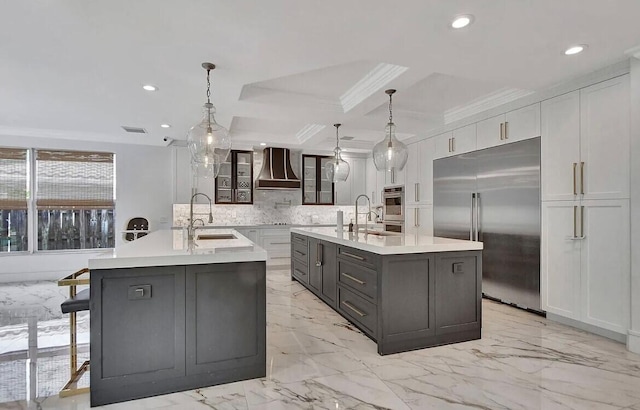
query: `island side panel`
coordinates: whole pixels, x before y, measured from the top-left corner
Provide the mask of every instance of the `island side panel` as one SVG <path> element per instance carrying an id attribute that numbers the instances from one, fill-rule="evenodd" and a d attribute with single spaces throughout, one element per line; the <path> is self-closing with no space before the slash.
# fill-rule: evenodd
<path id="1" fill-rule="evenodd" d="M 185 353 L 184 335 L 185 315 L 184 291 L 185 279 L 184 266 L 99 270 L 91 270 L 91 370 L 90 374 L 91 390 L 91 405 L 94 406 L 148 396 L 146 389 L 140 388 L 141 384 L 152 384 L 184 375 L 185 369 L 184 357 Z"/>
<path id="2" fill-rule="evenodd" d="M 186 267 L 186 345 L 187 375 L 209 374 L 216 384 L 266 376 L 266 271 L 264 262 L 249 262 L 244 263 L 199 265 L 190 265 Z"/>
<path id="3" fill-rule="evenodd" d="M 434 254 L 408 254 L 404 255 L 391 255 L 382 257 L 378 271 L 379 292 L 378 313 L 378 326 L 380 330 L 378 340 L 378 352 L 383 355 L 431 346 L 435 335 L 436 321 L 435 296 L 436 288 L 434 266 Z"/>

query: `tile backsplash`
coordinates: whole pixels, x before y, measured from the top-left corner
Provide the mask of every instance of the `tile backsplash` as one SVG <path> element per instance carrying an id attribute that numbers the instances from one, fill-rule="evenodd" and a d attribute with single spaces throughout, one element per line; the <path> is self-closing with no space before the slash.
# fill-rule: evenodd
<path id="1" fill-rule="evenodd" d="M 274 197 L 267 200 L 260 201 L 253 205 L 213 205 L 212 209 L 213 217 L 213 225 L 219 226 L 230 225 L 253 225 L 283 223 L 300 225 L 313 224 L 335 224 L 338 209 L 344 212 L 343 220 L 346 225 L 354 216 L 354 206 L 328 206 L 298 205 L 289 205 L 285 194 L 280 191 L 256 191 L 257 195 L 264 193 Z M 173 204 L 173 226 L 188 226 L 190 204 Z M 201 219 L 208 225 L 209 204 L 194 204 L 194 219 Z M 299 197 L 299 191 L 292 191 L 292 195 Z"/>

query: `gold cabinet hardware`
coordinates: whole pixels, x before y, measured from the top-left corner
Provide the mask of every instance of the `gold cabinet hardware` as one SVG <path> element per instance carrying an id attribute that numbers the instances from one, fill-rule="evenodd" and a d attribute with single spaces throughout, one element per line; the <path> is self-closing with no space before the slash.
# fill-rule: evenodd
<path id="1" fill-rule="evenodd" d="M 506 120 L 504 123 L 504 138 L 506 141 L 509 137 L 508 132 L 508 124 L 509 124 Z"/>
<path id="2" fill-rule="evenodd" d="M 342 301 L 342 304 L 354 312 L 359 316 L 362 317 L 366 316 L 366 314 L 358 309 L 348 302 L 346 301 Z"/>
<path id="3" fill-rule="evenodd" d="M 360 285 L 364 285 L 367 283 L 347 273 L 343 272 L 342 271 L 341 275 L 359 284 Z"/>
<path id="4" fill-rule="evenodd" d="M 577 190 L 576 173 L 577 163 L 574 162 L 573 165 L 573 194 L 576 195 L 577 195 Z"/>
<path id="5" fill-rule="evenodd" d="M 584 167 L 585 163 L 583 162 L 581 162 L 580 169 L 580 192 L 583 196 L 584 194 Z"/>
<path id="6" fill-rule="evenodd" d="M 358 255 L 356 255 L 346 252 L 342 251 L 341 254 L 342 255 L 353 258 L 358 260 L 363 261 L 366 259 Z"/>

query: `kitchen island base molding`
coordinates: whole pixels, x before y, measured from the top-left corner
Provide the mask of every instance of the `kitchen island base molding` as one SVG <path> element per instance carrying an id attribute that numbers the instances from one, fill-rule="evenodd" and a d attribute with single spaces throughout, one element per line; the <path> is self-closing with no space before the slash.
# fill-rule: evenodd
<path id="1" fill-rule="evenodd" d="M 91 407 L 95 406 L 266 376 L 266 269 L 264 261 L 105 269 L 92 269 L 91 275 Z"/>

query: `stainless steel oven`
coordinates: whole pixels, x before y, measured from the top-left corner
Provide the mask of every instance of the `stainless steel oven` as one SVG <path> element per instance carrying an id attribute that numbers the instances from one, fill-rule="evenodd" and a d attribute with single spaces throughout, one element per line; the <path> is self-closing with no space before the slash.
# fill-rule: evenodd
<path id="1" fill-rule="evenodd" d="M 385 221 L 398 221 L 403 222 L 405 218 L 404 215 L 404 187 L 402 186 L 384 187 L 383 196 L 384 218 Z"/>
<path id="2" fill-rule="evenodd" d="M 388 232 L 403 233 L 404 231 L 404 222 L 396 221 L 383 221 L 383 223 L 384 231 Z"/>

